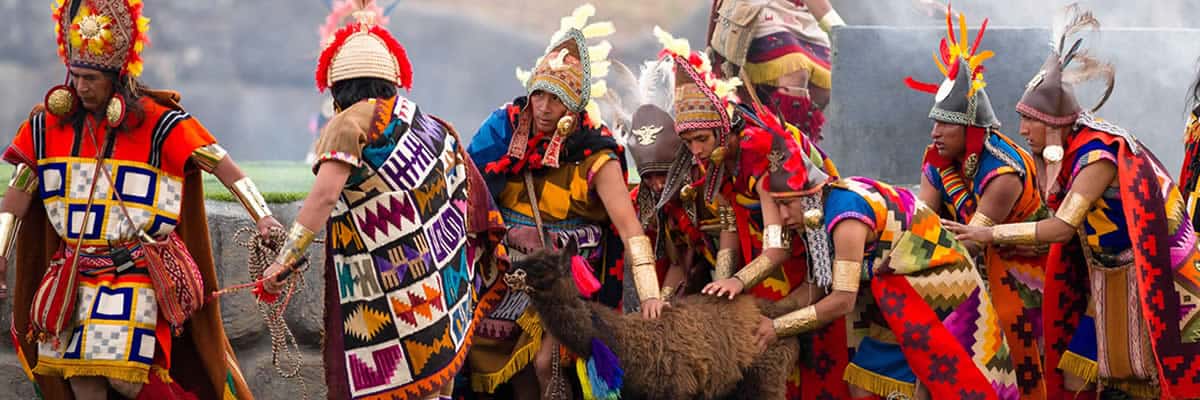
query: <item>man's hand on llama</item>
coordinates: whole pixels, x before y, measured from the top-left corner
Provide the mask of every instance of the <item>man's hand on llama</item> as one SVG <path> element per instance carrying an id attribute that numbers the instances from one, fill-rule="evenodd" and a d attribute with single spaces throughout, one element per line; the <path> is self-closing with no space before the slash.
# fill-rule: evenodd
<path id="1" fill-rule="evenodd" d="M 736 277 L 732 277 L 709 283 L 702 291 L 703 294 L 721 297 L 727 296 L 731 300 L 743 291 L 744 285 L 742 281 Z"/>
<path id="2" fill-rule="evenodd" d="M 642 302 L 641 307 L 641 313 L 644 318 L 649 319 L 656 319 L 660 316 L 663 309 L 670 305 L 663 300 L 655 298 L 656 299 L 649 299 Z"/>
<path id="3" fill-rule="evenodd" d="M 755 331 L 755 340 L 760 352 L 765 351 L 777 338 L 774 327 L 773 322 L 770 318 L 764 316 L 760 318 L 760 322 Z"/>

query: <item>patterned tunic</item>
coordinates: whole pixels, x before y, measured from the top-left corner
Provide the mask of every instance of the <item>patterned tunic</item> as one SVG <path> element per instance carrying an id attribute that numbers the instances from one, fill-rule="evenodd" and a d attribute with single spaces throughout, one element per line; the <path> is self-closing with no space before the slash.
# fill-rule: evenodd
<path id="1" fill-rule="evenodd" d="M 900 392 L 911 397 L 918 379 L 934 398 L 980 398 L 1017 399 L 1018 390 L 1005 339 L 996 320 L 996 313 L 982 280 L 965 250 L 941 224 L 937 214 L 916 200 L 910 192 L 865 178 L 854 177 L 835 182 L 827 194 L 824 211 L 826 228 L 831 234 L 838 224 L 846 220 L 857 220 L 870 227 L 874 241 L 867 244 L 863 261 L 863 284 L 854 312 L 846 317 L 848 346 L 857 349 L 844 375 L 847 382 L 884 397 Z"/>
<path id="2" fill-rule="evenodd" d="M 40 180 L 39 195 L 50 223 L 64 242 L 50 263 L 69 267 L 76 244 L 82 244 L 76 267 L 81 276 L 74 311 L 75 329 L 59 339 L 60 347 L 48 342 L 41 345 L 35 373 L 56 376 L 99 376 L 144 383 L 151 365 L 167 366 L 171 338 L 170 328 L 158 315 L 155 293 L 135 238 L 139 228 L 160 239 L 179 240 L 173 233 L 182 205 L 184 168 L 195 149 L 216 142 L 206 129 L 186 112 L 165 107 L 146 97 L 139 100 L 145 114 L 139 121 L 134 114 L 125 123 L 132 128 L 116 132 L 93 128 L 107 126 L 90 115 L 75 125 L 47 113 L 37 113 L 21 126 L 4 160 L 36 168 Z M 97 173 L 97 154 L 103 151 L 102 165 L 113 181 Z M 128 208 L 134 226 L 122 215 L 118 194 Z M 102 148 L 110 135 L 116 135 L 114 146 Z M 89 195 L 95 176 L 94 195 Z"/>
<path id="3" fill-rule="evenodd" d="M 1011 348 L 1023 399 L 1042 399 L 1046 397 L 1043 385 L 1040 347 L 1042 334 L 1041 310 L 1045 257 L 1026 258 L 1001 256 L 998 246 L 988 246 L 983 259 L 990 291 Z M 1034 175 L 1035 167 L 1032 157 L 1008 138 L 997 132 L 987 134 L 983 149 L 979 154 L 978 168 L 973 177 L 967 177 L 958 165 L 939 169 L 926 158 L 924 169 L 925 177 L 942 196 L 943 205 L 953 214 L 952 219 L 962 223 L 969 223 L 974 216 L 984 192 L 993 179 L 1006 174 L 1015 175 L 1023 183 L 1021 194 L 1008 215 L 997 224 L 1039 221 L 1050 215 L 1041 198 Z"/>
<path id="4" fill-rule="evenodd" d="M 478 272 L 476 266 L 482 254 L 467 236 L 468 213 L 487 212 L 487 205 L 467 205 L 469 169 L 459 151 L 459 142 L 446 125 L 421 111 L 416 104 L 402 97 L 365 100 L 342 112 L 328 124 L 317 145 L 317 169 L 328 162 L 340 162 L 353 168 L 327 226 L 331 264 L 326 286 L 336 286 L 336 298 L 327 298 L 327 363 L 330 392 L 354 399 L 384 399 L 427 396 L 451 381 L 464 362 L 478 317 L 496 300 L 490 289 L 498 274 Z"/>

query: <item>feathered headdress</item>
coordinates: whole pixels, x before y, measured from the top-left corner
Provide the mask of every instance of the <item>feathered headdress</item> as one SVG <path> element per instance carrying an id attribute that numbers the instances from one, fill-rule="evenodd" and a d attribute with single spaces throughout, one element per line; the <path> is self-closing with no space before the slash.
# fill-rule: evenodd
<path id="1" fill-rule="evenodd" d="M 1100 61 L 1081 48 L 1083 38 L 1078 38 L 1071 42 L 1072 37 L 1087 30 L 1099 30 L 1100 24 L 1090 11 L 1083 10 L 1076 4 L 1069 4 L 1056 18 L 1052 28 L 1051 47 L 1052 51 L 1040 70 L 1027 85 L 1026 90 L 1016 107 L 1018 112 L 1030 118 L 1055 126 L 1069 125 L 1075 122 L 1082 110 L 1074 96 L 1072 85 L 1098 78 L 1106 79 L 1106 89 L 1098 103 L 1091 109 L 1092 113 L 1100 109 L 1111 95 L 1115 81 L 1115 70 L 1111 64 Z"/>
<path id="2" fill-rule="evenodd" d="M 675 90 L 673 107 L 676 131 L 680 133 L 697 129 L 713 129 L 717 131 L 718 143 L 724 145 L 731 126 L 730 117 L 730 110 L 736 100 L 735 89 L 742 84 L 741 79 L 733 78 L 726 80 L 718 79 L 714 73 L 709 59 L 706 54 L 692 50 L 688 41 L 683 38 L 677 38 L 655 25 L 653 32 L 663 47 L 658 56 L 673 58 L 675 67 Z"/>
<path id="3" fill-rule="evenodd" d="M 613 46 L 605 39 L 595 45 L 588 46 L 588 41 L 609 36 L 616 32 L 612 22 L 587 22 L 597 12 L 593 5 L 585 4 L 573 10 L 572 14 L 561 19 L 559 30 L 554 33 L 543 55 L 536 60 L 534 70 L 530 72 L 517 67 L 516 73 L 518 80 L 526 87 L 529 94 L 539 90 L 553 93 L 573 112 L 587 114 L 586 124 L 594 128 L 602 126 L 601 114 L 596 103 L 590 100 L 602 97 L 607 93 L 607 85 L 604 79 L 608 74 L 611 65 L 607 58 Z"/>
<path id="4" fill-rule="evenodd" d="M 954 16 L 952 10 L 948 5 L 946 15 L 947 35 L 940 41 L 940 45 L 933 58 L 944 79 L 940 85 L 918 81 L 912 77 L 906 77 L 905 82 L 911 89 L 935 95 L 935 102 L 928 117 L 941 122 L 985 128 L 994 128 L 1000 125 L 984 89 L 987 84 L 984 78 L 983 62 L 995 56 L 994 52 L 990 50 L 978 51 L 989 20 L 984 19 L 973 42 L 969 39 L 965 15 L 961 13 L 957 14 L 959 34 L 955 35 Z"/>
<path id="5" fill-rule="evenodd" d="M 333 39 L 334 34 L 341 28 L 349 23 L 355 23 L 354 13 L 358 12 L 362 6 L 357 0 L 329 0 L 327 4 L 330 9 L 330 13 L 326 17 L 324 22 L 319 29 L 319 36 L 323 48 Z M 361 10 L 375 14 L 375 24 L 382 26 L 388 26 L 390 22 L 389 15 L 400 2 L 396 1 L 385 9 L 372 2 L 366 5 Z"/>
<path id="6" fill-rule="evenodd" d="M 59 55 L 65 64 L 119 73 L 123 76 L 137 77 L 141 75 L 143 68 L 141 53 L 148 44 L 149 19 L 142 15 L 143 4 L 141 0 L 57 0 L 52 13 L 55 24 Z"/>
<path id="7" fill-rule="evenodd" d="M 411 64 L 403 47 L 379 22 L 380 15 L 375 12 L 374 0 L 353 0 L 356 9 L 352 14 L 357 22 L 337 30 L 328 44 L 321 53 L 315 75 L 317 88 L 322 91 L 343 80 L 358 78 L 376 78 L 386 80 L 406 89 L 411 89 L 413 76 Z"/>

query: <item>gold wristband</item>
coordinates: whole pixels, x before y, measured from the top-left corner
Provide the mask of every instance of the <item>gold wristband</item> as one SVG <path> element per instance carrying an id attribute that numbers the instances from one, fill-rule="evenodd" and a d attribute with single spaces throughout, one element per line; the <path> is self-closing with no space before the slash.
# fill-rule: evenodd
<path id="1" fill-rule="evenodd" d="M 1036 237 L 1036 222 L 1024 222 L 1026 223 L 1004 224 L 993 227 L 993 234 L 994 242 L 1000 244 L 1021 245 L 1038 244 Z"/>
<path id="2" fill-rule="evenodd" d="M 675 290 L 675 287 L 673 286 L 668 285 L 668 286 L 663 287 L 661 292 L 661 296 L 660 298 L 665 301 L 671 298 L 671 297 Z"/>
<path id="3" fill-rule="evenodd" d="M 782 225 L 772 224 L 766 226 L 763 233 L 763 249 L 786 249 L 788 248 Z"/>
<path id="4" fill-rule="evenodd" d="M 278 255 L 275 260 L 276 263 L 287 267 L 293 267 L 303 259 L 309 247 L 315 239 L 315 233 L 298 223 L 293 223 L 289 230 L 284 243 Z"/>
<path id="5" fill-rule="evenodd" d="M 644 264 L 642 265 L 634 265 L 632 269 L 634 282 L 639 299 L 642 301 L 659 298 L 661 294 L 658 287 L 657 274 L 653 264 Z"/>
<path id="6" fill-rule="evenodd" d="M 773 320 L 772 324 L 777 337 L 783 337 L 792 336 L 807 332 L 817 327 L 819 321 L 817 316 L 815 307 L 811 305 L 796 311 L 786 314 Z"/>
<path id="7" fill-rule="evenodd" d="M 1059 208 L 1054 215 L 1057 219 L 1061 220 L 1074 228 L 1078 228 L 1084 220 L 1091 205 L 1082 195 L 1076 192 L 1069 192 Z"/>
<path id="8" fill-rule="evenodd" d="M 776 266 L 767 257 L 760 255 L 742 268 L 733 276 L 742 281 L 745 288 L 753 287 L 763 280 Z"/>
<path id="9" fill-rule="evenodd" d="M 991 219 L 981 212 L 976 212 L 973 216 L 968 226 L 991 227 L 996 226 L 996 222 Z"/>
<path id="10" fill-rule="evenodd" d="M 655 260 L 653 247 L 650 238 L 644 235 L 628 238 L 627 245 L 629 249 L 630 261 L 633 266 L 646 265 L 654 266 Z"/>
<path id="11" fill-rule="evenodd" d="M 819 20 L 818 24 L 821 29 L 827 33 L 830 33 L 832 28 L 838 26 L 844 26 L 845 22 L 834 9 L 829 9 L 831 10 Z"/>
<path id="12" fill-rule="evenodd" d="M 15 243 L 15 238 L 20 226 L 20 219 L 13 214 L 8 212 L 2 212 L 0 215 L 0 257 L 12 262 L 9 258 L 12 253 L 13 244 Z"/>
<path id="13" fill-rule="evenodd" d="M 22 163 L 16 165 L 9 183 L 9 187 L 19 190 L 26 193 L 33 193 L 38 191 L 38 184 L 39 182 L 37 174 L 35 170 Z"/>
<path id="14" fill-rule="evenodd" d="M 193 151 L 192 155 L 192 159 L 201 170 L 211 173 L 215 170 L 220 161 L 227 156 L 227 151 L 215 143 L 209 145 L 203 146 Z"/>
<path id="15" fill-rule="evenodd" d="M 263 218 L 273 215 L 261 193 L 249 177 L 244 177 L 233 184 L 232 191 L 252 218 L 256 223 Z"/>
<path id="16" fill-rule="evenodd" d="M 733 249 L 724 248 L 719 250 L 716 257 L 715 274 L 714 279 L 717 280 L 728 278 L 732 276 L 735 262 L 735 254 Z"/>
<path id="17" fill-rule="evenodd" d="M 859 261 L 835 260 L 833 268 L 832 287 L 833 290 L 852 292 L 857 292 L 859 288 L 862 277 L 861 269 L 863 264 Z"/>

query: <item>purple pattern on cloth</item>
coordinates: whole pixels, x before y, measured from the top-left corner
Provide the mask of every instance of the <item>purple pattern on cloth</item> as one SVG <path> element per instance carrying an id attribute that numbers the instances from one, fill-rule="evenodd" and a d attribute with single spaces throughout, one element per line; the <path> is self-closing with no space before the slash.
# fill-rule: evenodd
<path id="1" fill-rule="evenodd" d="M 973 349 L 975 341 L 974 335 L 977 328 L 975 323 L 981 316 L 978 310 L 981 302 L 980 289 L 976 288 L 972 292 L 953 312 L 944 319 L 943 323 L 947 329 L 958 341 L 969 355 L 973 357 L 975 356 Z"/>
<path id="2" fill-rule="evenodd" d="M 996 392 L 999 399 L 1008 400 L 1016 400 L 1020 398 L 1020 390 L 1018 386 L 1014 384 L 1004 384 L 998 381 L 992 382 L 993 388 Z"/>
<path id="3" fill-rule="evenodd" d="M 361 390 L 389 383 L 400 362 L 403 362 L 403 353 L 398 344 L 371 352 L 371 361 L 376 365 L 372 368 L 366 361 L 359 359 L 358 354 L 348 354 L 347 363 L 350 370 L 350 374 L 353 378 L 353 384 L 356 390 Z"/>
<path id="4" fill-rule="evenodd" d="M 851 219 L 860 221 L 869 226 L 871 231 L 876 231 L 876 225 L 872 217 L 853 211 L 847 211 L 833 218 L 831 223 L 825 228 L 828 232 L 832 233 L 834 227 L 835 227 L 841 222 L 846 219 Z"/>

